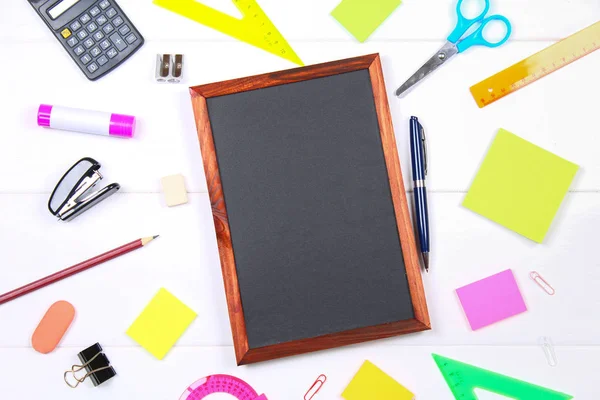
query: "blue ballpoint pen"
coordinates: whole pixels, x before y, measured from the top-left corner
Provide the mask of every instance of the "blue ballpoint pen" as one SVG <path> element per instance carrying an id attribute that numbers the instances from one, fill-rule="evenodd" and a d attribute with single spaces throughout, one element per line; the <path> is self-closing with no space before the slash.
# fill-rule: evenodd
<path id="1" fill-rule="evenodd" d="M 419 122 L 417 117 L 412 116 L 410 120 L 410 142 L 414 190 L 416 229 L 418 233 L 420 247 L 426 271 L 428 272 L 429 268 L 429 255 L 430 249 L 429 226 L 427 197 L 425 180 L 427 175 L 427 158 L 425 133 L 423 128 Z"/>

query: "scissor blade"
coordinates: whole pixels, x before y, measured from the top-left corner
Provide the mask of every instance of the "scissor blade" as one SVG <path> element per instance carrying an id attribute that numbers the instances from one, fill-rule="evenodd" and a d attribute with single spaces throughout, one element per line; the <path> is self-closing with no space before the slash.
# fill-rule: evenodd
<path id="1" fill-rule="evenodd" d="M 453 56 L 457 54 L 458 52 L 456 45 L 450 42 L 448 42 L 433 56 L 414 74 L 400 87 L 397 90 L 395 95 L 399 97 L 422 80 L 431 73 L 441 66 Z"/>

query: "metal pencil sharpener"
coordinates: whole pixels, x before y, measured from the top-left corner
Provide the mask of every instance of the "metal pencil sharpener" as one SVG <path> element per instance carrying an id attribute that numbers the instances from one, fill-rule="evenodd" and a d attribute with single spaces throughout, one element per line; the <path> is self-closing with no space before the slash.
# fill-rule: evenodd
<path id="1" fill-rule="evenodd" d="M 179 54 L 157 54 L 155 76 L 156 81 L 162 83 L 180 83 L 183 77 L 182 73 L 183 69 L 183 55 Z"/>

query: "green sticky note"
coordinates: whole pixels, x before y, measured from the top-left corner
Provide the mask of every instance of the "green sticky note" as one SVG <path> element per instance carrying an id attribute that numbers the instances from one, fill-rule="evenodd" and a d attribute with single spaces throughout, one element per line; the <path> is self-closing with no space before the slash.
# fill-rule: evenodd
<path id="1" fill-rule="evenodd" d="M 533 144 L 505 130 L 501 129 L 496 136 L 492 145 L 463 202 L 463 206 L 504 226 L 538 243 L 542 243 L 555 216 L 570 186 L 579 167 L 572 163 Z"/>
<path id="2" fill-rule="evenodd" d="M 401 3 L 401 0 L 344 0 L 332 11 L 331 15 L 353 35 L 359 42 L 364 42 L 391 14 Z"/>
<path id="3" fill-rule="evenodd" d="M 127 331 L 127 335 L 137 342 L 158 359 L 161 360 L 175 344 L 180 337 L 196 317 L 196 313 L 165 289 L 161 288 L 139 316 L 130 327 Z"/>

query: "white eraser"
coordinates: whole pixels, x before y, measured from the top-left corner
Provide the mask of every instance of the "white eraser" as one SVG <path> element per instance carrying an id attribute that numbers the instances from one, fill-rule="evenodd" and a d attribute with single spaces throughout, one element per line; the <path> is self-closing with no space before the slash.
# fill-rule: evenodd
<path id="1" fill-rule="evenodd" d="M 187 203 L 188 201 L 187 192 L 185 187 L 184 178 L 181 174 L 174 175 L 168 176 L 161 178 L 161 182 L 167 206 L 171 207 Z"/>

